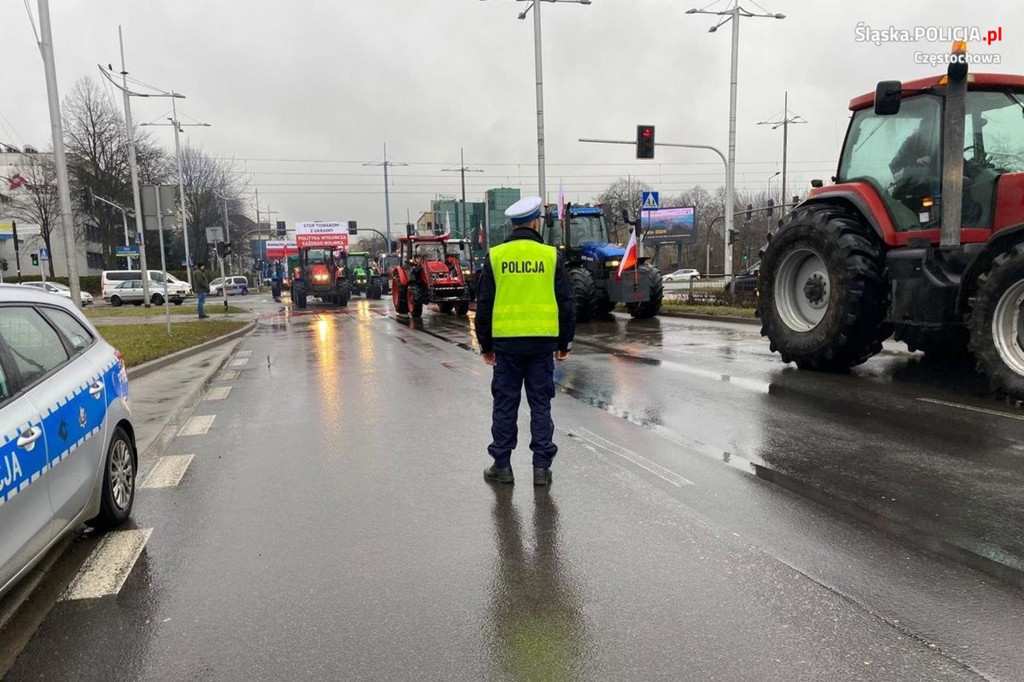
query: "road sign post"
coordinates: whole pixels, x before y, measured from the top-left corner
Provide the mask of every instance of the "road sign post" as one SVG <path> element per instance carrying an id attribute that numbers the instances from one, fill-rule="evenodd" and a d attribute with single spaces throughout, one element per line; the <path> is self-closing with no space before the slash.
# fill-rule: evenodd
<path id="1" fill-rule="evenodd" d="M 39 263 L 40 267 L 41 281 L 45 282 L 46 280 L 45 267 L 44 262 L 49 262 L 50 258 L 49 250 L 44 247 L 39 249 L 38 256 Z"/>

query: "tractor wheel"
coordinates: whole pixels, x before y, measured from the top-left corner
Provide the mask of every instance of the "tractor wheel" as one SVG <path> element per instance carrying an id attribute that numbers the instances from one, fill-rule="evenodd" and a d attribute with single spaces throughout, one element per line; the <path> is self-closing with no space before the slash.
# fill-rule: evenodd
<path id="1" fill-rule="evenodd" d="M 348 304 L 350 296 L 348 292 L 346 291 L 335 294 L 334 298 L 337 305 L 341 307 L 346 307 Z"/>
<path id="2" fill-rule="evenodd" d="M 649 319 L 655 317 L 659 312 L 663 301 L 664 291 L 662 276 L 660 272 L 657 268 L 645 263 L 639 266 L 638 271 L 646 270 L 649 274 L 649 278 L 651 282 L 651 291 L 650 298 L 647 302 L 628 303 L 626 308 L 634 319 Z"/>
<path id="3" fill-rule="evenodd" d="M 369 285 L 366 292 L 366 297 L 369 299 L 377 300 L 381 299 L 383 294 L 381 285 L 375 282 Z"/>
<path id="4" fill-rule="evenodd" d="M 406 286 L 401 285 L 397 280 L 393 282 L 391 287 L 393 302 L 396 314 L 404 315 L 408 313 Z"/>
<path id="5" fill-rule="evenodd" d="M 601 317 L 608 317 L 615 308 L 617 303 L 610 300 L 607 290 L 602 288 L 597 290 L 597 299 L 595 309 L 596 316 Z"/>
<path id="6" fill-rule="evenodd" d="M 417 301 L 417 295 L 419 287 L 414 284 L 410 284 L 407 288 L 406 292 L 407 308 L 411 317 L 416 318 L 420 318 L 422 315 L 422 311 L 423 307 L 422 303 Z"/>
<path id="7" fill-rule="evenodd" d="M 293 287 L 293 295 L 295 299 L 296 306 L 300 309 L 304 309 L 307 308 L 307 294 L 304 290 L 300 289 L 297 292 Z"/>
<path id="8" fill-rule="evenodd" d="M 1021 400 L 1024 396 L 1024 318 L 1021 311 L 1024 304 L 1024 247 L 1017 245 L 995 258 L 988 272 L 979 277 L 977 290 L 972 299 L 969 325 L 970 335 L 969 347 L 977 361 L 978 369 L 987 375 L 995 391 L 1013 400 Z"/>
<path id="9" fill-rule="evenodd" d="M 584 268 L 578 267 L 569 270 L 570 281 L 574 295 L 576 308 L 576 318 L 578 322 L 589 322 L 595 315 L 596 298 L 595 285 L 592 274 Z"/>
<path id="10" fill-rule="evenodd" d="M 769 337 L 771 350 L 780 354 L 784 362 L 794 362 L 802 369 L 841 370 L 860 364 L 882 350 L 882 342 L 892 331 L 884 324 L 889 294 L 884 272 L 884 253 L 871 228 L 859 214 L 838 207 L 812 205 L 792 212 L 784 225 L 769 243 L 763 257 L 759 287 L 758 313 L 762 323 L 761 335 Z"/>
<path id="11" fill-rule="evenodd" d="M 454 304 L 455 310 L 456 315 L 460 316 L 464 316 L 468 314 L 469 308 L 469 301 L 459 301 Z"/>
<path id="12" fill-rule="evenodd" d="M 964 359 L 970 356 L 968 347 L 969 339 L 968 329 L 960 326 L 937 329 L 923 329 L 919 327 L 896 325 L 894 336 L 895 340 L 904 342 L 911 352 L 922 351 L 929 360 L 935 360 L 945 362 L 951 362 Z"/>
<path id="13" fill-rule="evenodd" d="M 451 314 L 454 310 L 455 306 L 454 302 L 440 302 L 439 305 L 439 309 L 441 313 L 446 314 Z"/>

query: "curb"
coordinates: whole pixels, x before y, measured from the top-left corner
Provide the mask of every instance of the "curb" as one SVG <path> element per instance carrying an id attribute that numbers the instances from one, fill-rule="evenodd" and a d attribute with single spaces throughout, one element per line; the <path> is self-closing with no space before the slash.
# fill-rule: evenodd
<path id="1" fill-rule="evenodd" d="M 129 380 L 140 378 L 189 356 L 193 355 L 248 334 L 256 327 L 257 322 L 255 318 L 248 324 L 237 330 L 195 346 L 184 349 L 128 369 L 127 373 Z"/>
<path id="2" fill-rule="evenodd" d="M 672 317 L 710 321 L 717 321 L 739 323 L 751 325 L 760 325 L 761 321 L 756 318 L 714 315 L 703 315 L 703 314 L 668 311 L 663 308 L 659 311 L 658 315 L 664 317 Z"/>

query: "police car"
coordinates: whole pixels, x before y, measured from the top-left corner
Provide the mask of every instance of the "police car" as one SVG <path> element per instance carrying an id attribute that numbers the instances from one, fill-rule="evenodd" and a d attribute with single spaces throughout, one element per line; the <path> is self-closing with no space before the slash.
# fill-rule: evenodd
<path id="1" fill-rule="evenodd" d="M 99 528 L 112 528 L 124 522 L 131 512 L 135 491 L 137 455 L 128 401 L 128 382 L 122 358 L 68 300 L 20 286 L 0 285 L 0 596 L 9 590 L 58 540 L 84 522 Z"/>

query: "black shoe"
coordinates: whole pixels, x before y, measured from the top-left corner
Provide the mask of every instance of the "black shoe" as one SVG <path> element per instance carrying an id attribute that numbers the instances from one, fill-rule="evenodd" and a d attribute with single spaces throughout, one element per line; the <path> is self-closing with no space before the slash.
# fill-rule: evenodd
<path id="1" fill-rule="evenodd" d="M 199 316 L 199 319 L 206 319 L 210 317 L 209 315 L 203 315 Z"/>
<path id="2" fill-rule="evenodd" d="M 514 484 L 514 477 L 512 467 L 500 468 L 492 466 L 484 470 L 484 479 L 491 482 L 506 484 Z"/>
<path id="3" fill-rule="evenodd" d="M 535 486 L 549 486 L 552 482 L 552 475 L 549 468 L 534 468 L 533 482 Z"/>

